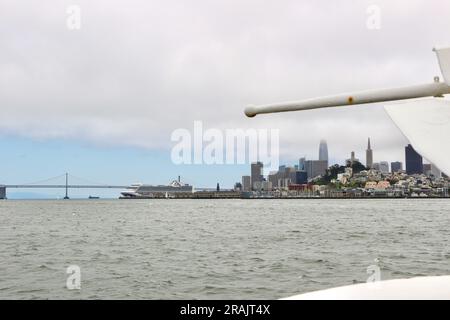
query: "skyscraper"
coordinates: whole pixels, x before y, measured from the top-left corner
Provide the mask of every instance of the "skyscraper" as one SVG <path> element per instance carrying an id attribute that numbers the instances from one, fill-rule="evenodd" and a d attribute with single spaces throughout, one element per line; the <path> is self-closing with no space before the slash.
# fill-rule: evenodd
<path id="1" fill-rule="evenodd" d="M 256 162 L 251 164 L 251 188 L 254 189 L 255 187 L 255 183 L 264 181 L 263 180 L 263 163 L 259 162 Z"/>
<path id="2" fill-rule="evenodd" d="M 401 162 L 395 161 L 397 162 L 391 162 L 391 172 L 394 173 L 398 172 L 402 170 L 403 170 L 403 166 L 402 162 Z"/>
<path id="3" fill-rule="evenodd" d="M 389 173 L 389 163 L 386 161 L 381 161 L 379 166 L 379 170 L 384 173 Z"/>
<path id="4" fill-rule="evenodd" d="M 327 166 L 328 168 L 328 149 L 326 140 L 322 140 L 320 141 L 319 150 L 319 160 L 322 161 L 326 161 Z"/>
<path id="5" fill-rule="evenodd" d="M 306 170 L 305 167 L 306 158 L 304 157 L 303 157 L 299 159 L 299 165 L 298 170 Z"/>
<path id="6" fill-rule="evenodd" d="M 410 175 L 415 174 L 419 174 L 423 173 L 423 161 L 422 156 L 415 151 L 413 147 L 409 144 L 405 148 L 405 153 L 406 173 Z"/>
<path id="7" fill-rule="evenodd" d="M 305 171 L 306 169 L 308 179 L 318 177 L 316 176 L 321 176 L 325 174 L 327 169 L 328 169 L 328 164 L 326 160 L 307 160 L 305 163 Z"/>
<path id="8" fill-rule="evenodd" d="M 366 167 L 370 169 L 373 168 L 373 150 L 371 148 L 370 138 L 368 138 L 368 146 L 366 152 Z"/>
<path id="9" fill-rule="evenodd" d="M 249 176 L 242 176 L 242 191 L 250 191 L 251 189 L 251 177 Z"/>

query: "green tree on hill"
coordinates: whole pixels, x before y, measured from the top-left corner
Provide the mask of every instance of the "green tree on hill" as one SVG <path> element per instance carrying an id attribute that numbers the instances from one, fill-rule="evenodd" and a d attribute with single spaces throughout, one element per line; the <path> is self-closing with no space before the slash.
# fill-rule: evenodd
<path id="1" fill-rule="evenodd" d="M 365 170 L 367 170 L 367 169 L 363 164 L 358 161 L 354 161 L 354 162 L 350 164 L 348 162 L 347 167 L 351 167 L 353 171 L 353 174 L 355 174 Z"/>

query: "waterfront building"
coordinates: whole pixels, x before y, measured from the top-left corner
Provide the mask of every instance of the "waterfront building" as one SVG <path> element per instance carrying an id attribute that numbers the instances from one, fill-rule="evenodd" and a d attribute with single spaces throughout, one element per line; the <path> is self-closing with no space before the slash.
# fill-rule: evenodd
<path id="1" fill-rule="evenodd" d="M 255 181 L 253 184 L 253 191 L 263 191 L 264 189 L 264 182 L 266 181 Z"/>
<path id="2" fill-rule="evenodd" d="M 422 174 L 423 172 L 423 161 L 422 156 L 415 151 L 411 144 L 407 144 L 409 145 L 405 147 L 405 154 L 406 172 L 408 175 L 417 174 Z"/>
<path id="3" fill-rule="evenodd" d="M 259 162 L 256 162 L 251 164 L 251 186 L 253 190 L 255 187 L 255 183 L 258 182 L 262 182 L 263 180 L 263 163 Z"/>
<path id="4" fill-rule="evenodd" d="M 273 189 L 274 188 L 278 187 L 278 178 L 279 180 L 278 172 L 270 172 L 270 174 L 268 176 L 268 180 L 272 185 Z"/>
<path id="5" fill-rule="evenodd" d="M 242 176 L 242 190 L 245 192 L 251 191 L 251 177 L 249 176 Z"/>
<path id="6" fill-rule="evenodd" d="M 370 169 L 373 167 L 373 150 L 371 148 L 370 138 L 368 138 L 368 146 L 366 152 L 366 167 Z"/>
<path id="7" fill-rule="evenodd" d="M 262 185 L 261 191 L 272 191 L 273 187 L 272 188 L 272 183 L 269 181 L 264 181 L 263 180 Z"/>

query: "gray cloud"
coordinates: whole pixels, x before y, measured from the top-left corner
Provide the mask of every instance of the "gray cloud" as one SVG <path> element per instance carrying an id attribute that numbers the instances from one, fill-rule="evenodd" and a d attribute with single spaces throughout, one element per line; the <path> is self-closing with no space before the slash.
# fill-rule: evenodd
<path id="1" fill-rule="evenodd" d="M 171 132 L 177 128 L 192 128 L 194 120 L 203 120 L 205 127 L 225 128 L 280 128 L 282 157 L 293 161 L 301 155 L 317 157 L 319 139 L 324 138 L 329 142 L 330 156 L 341 161 L 354 149 L 362 159 L 367 137 L 371 135 L 375 149 L 375 160 L 403 160 L 402 146 L 407 142 L 380 106 L 366 106 L 261 116 L 251 119 L 244 118 L 243 111 L 245 105 L 291 100 L 354 90 L 429 82 L 440 71 L 431 48 L 437 44 L 449 44 L 450 3 L 446 1 L 341 1 L 334 3 L 327 1 L 190 1 L 42 1 L 31 3 L 3 0 L 0 5 L 0 99 L 2 106 L 0 132 L 39 139 L 65 138 L 83 140 L 102 145 L 129 145 L 147 148 L 168 149 Z M 66 29 L 66 7 L 72 4 L 80 5 L 82 12 L 82 27 L 78 32 Z M 367 30 L 367 8 L 371 3 L 381 7 L 381 30 Z"/>

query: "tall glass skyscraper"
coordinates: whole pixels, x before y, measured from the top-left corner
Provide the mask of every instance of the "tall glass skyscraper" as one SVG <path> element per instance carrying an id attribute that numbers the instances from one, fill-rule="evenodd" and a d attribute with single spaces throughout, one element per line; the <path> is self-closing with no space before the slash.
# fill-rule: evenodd
<path id="1" fill-rule="evenodd" d="M 413 147 L 409 144 L 405 148 L 406 171 L 408 175 L 417 174 L 422 174 L 423 172 L 423 161 L 422 156 L 415 151 Z"/>
<path id="2" fill-rule="evenodd" d="M 326 140 L 322 140 L 320 141 L 319 150 L 319 160 L 322 161 L 326 161 L 328 168 L 328 149 Z"/>

